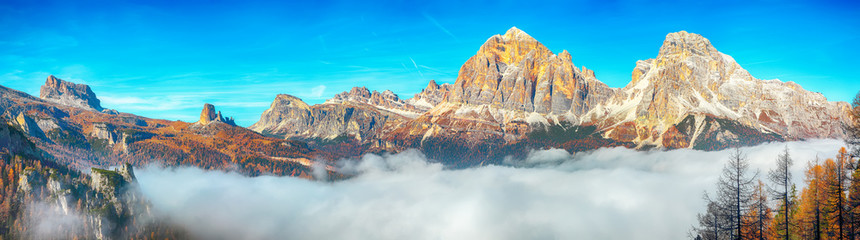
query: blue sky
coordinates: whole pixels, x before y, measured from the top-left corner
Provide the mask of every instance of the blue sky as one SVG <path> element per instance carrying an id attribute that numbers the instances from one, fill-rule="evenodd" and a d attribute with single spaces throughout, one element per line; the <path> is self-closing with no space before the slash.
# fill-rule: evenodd
<path id="1" fill-rule="evenodd" d="M 848 101 L 860 90 L 856 64 L 860 48 L 860 6 L 857 2 L 821 1 L 583 1 L 540 2 L 536 1 L 492 1 L 470 2 L 453 1 L 389 2 L 311 1 L 187 1 L 183 3 L 148 1 L 3 1 L 0 6 L 0 84 L 36 95 L 49 73 L 69 81 L 89 84 L 100 98 L 104 107 L 149 117 L 194 122 L 204 102 L 212 103 L 227 116 L 235 116 L 240 125 L 247 126 L 256 121 L 278 93 L 293 94 L 314 105 L 354 86 L 366 86 L 373 90 L 390 89 L 405 99 L 420 91 L 430 79 L 453 83 L 460 67 L 491 35 L 503 33 L 512 26 L 522 29 L 556 52 L 566 49 L 571 52 L 575 65 L 594 69 L 599 79 L 613 87 L 622 87 L 628 83 L 636 61 L 655 57 L 666 33 L 684 30 L 700 34 L 710 39 L 717 49 L 732 56 L 757 78 L 798 82 L 806 89 L 822 93 L 831 100 Z"/>

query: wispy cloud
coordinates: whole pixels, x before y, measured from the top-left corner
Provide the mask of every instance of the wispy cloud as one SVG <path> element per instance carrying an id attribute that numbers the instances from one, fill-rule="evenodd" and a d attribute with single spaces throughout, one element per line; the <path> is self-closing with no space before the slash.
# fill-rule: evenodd
<path id="1" fill-rule="evenodd" d="M 422 13 L 424 17 L 442 31 L 453 38 L 454 40 L 459 41 L 459 39 L 452 33 L 446 28 L 440 24 L 437 20 L 426 13 Z"/>
<path id="2" fill-rule="evenodd" d="M 310 97 L 311 96 L 315 98 L 319 98 L 322 97 L 326 87 L 325 85 L 320 85 L 311 89 L 310 93 Z"/>
<path id="3" fill-rule="evenodd" d="M 423 80 L 424 76 L 417 64 L 412 57 L 409 57 L 409 58 L 413 64 L 413 66 L 414 66 L 416 70 L 422 78 Z"/>

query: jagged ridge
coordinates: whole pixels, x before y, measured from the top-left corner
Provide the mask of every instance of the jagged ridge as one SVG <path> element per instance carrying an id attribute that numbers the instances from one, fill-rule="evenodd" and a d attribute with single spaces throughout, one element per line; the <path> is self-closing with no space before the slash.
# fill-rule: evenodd
<path id="1" fill-rule="evenodd" d="M 476 54 L 464 63 L 454 84 L 439 85 L 432 80 L 422 92 L 407 100 L 389 98 L 385 101 L 368 101 L 374 94 L 360 88 L 341 94 L 321 105 L 308 106 L 303 103 L 301 110 L 273 104 L 252 128 L 285 137 L 320 137 L 331 139 L 337 136 L 360 134 L 367 151 L 397 151 L 407 147 L 425 148 L 424 142 L 458 142 L 467 146 L 476 146 L 480 143 L 493 142 L 500 146 L 530 142 L 528 133 L 551 126 L 567 123 L 577 126 L 594 126 L 594 132 L 579 140 L 607 143 L 628 143 L 638 147 L 721 149 L 726 147 L 772 141 L 842 136 L 841 124 L 846 118 L 847 103 L 827 101 L 821 94 L 810 92 L 791 82 L 755 79 L 729 56 L 720 52 L 703 36 L 683 31 L 668 34 L 654 59 L 638 61 L 629 84 L 622 89 L 610 88 L 596 78 L 593 71 L 573 66 L 570 52 L 564 51 L 556 55 L 526 33 L 516 28 L 512 28 L 504 34 L 491 37 L 480 48 Z M 367 118 L 377 124 L 368 124 L 351 119 L 353 128 L 320 129 L 329 122 L 350 119 L 349 111 L 342 111 L 330 120 L 318 117 L 318 110 L 361 107 L 362 112 L 393 113 L 391 103 L 400 106 L 415 106 L 408 111 L 421 114 L 399 114 L 380 123 L 376 117 Z M 302 127 L 284 123 L 296 121 L 284 115 L 291 115 L 297 111 L 308 121 Z M 588 142 L 572 144 L 588 148 Z M 289 125 L 292 131 L 278 131 Z M 558 143 L 557 146 L 569 146 L 573 143 Z M 385 96 L 397 96 L 387 91 Z M 372 132 L 373 138 L 362 132 Z"/>

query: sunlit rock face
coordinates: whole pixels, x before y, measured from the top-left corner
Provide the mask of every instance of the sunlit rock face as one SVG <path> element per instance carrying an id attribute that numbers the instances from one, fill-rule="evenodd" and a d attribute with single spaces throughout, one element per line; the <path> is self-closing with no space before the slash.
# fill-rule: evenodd
<path id="1" fill-rule="evenodd" d="M 47 79 L 45 83 L 40 89 L 40 98 L 46 100 L 58 103 L 63 105 L 99 111 L 103 110 L 100 104 L 100 100 L 96 96 L 89 86 L 84 84 L 77 84 L 65 81 L 50 75 Z"/>
<path id="2" fill-rule="evenodd" d="M 486 104 L 497 108 L 529 112 L 562 114 L 570 112 L 575 116 L 587 112 L 595 103 L 605 100 L 612 94 L 612 90 L 597 80 L 593 72 L 585 68 L 579 69 L 573 65 L 570 53 L 565 50 L 557 55 L 550 51 L 546 47 L 524 32 L 516 28 L 512 28 L 503 35 L 496 35 L 487 40 L 477 53 L 462 66 L 456 82 L 447 98 L 448 103 Z"/>
<path id="3" fill-rule="evenodd" d="M 711 133 L 715 141 L 724 142 L 750 138 L 746 135 L 767 136 L 763 140 L 781 140 L 813 138 L 833 138 L 842 136 L 841 123 L 845 120 L 848 104 L 843 102 L 828 102 L 823 95 L 805 90 L 795 83 L 776 80 L 760 80 L 753 77 L 731 57 L 716 50 L 710 41 L 700 35 L 682 31 L 668 34 L 656 58 L 639 61 L 632 74 L 632 81 L 606 104 L 596 107 L 585 117 L 607 129 L 605 136 L 613 137 L 613 131 L 628 131 L 631 127 L 636 134 L 633 139 L 627 139 L 641 145 L 653 145 L 674 148 L 695 146 L 703 140 L 703 134 Z M 705 125 L 707 119 L 726 119 L 737 123 L 735 128 L 717 127 L 712 124 Z M 692 129 L 683 135 L 676 126 L 686 119 L 691 119 Z M 677 141 L 680 134 L 689 141 Z M 720 140 L 716 140 L 717 135 L 721 135 Z"/>
<path id="4" fill-rule="evenodd" d="M 289 138 L 318 138 L 331 139 L 341 136 L 350 136 L 367 151 L 400 151 L 411 147 L 433 152 L 475 151 L 475 155 L 504 154 L 524 146 L 553 146 L 577 151 L 606 146 L 623 146 L 641 148 L 692 148 L 713 150 L 772 141 L 839 137 L 843 135 L 841 125 L 847 118 L 848 103 L 830 102 L 822 95 L 804 90 L 796 83 L 756 79 L 729 56 L 720 52 L 705 37 L 683 31 L 668 34 L 654 59 L 637 61 L 630 83 L 623 88 L 611 88 L 598 80 L 593 70 L 574 66 L 571 53 L 566 50 L 556 54 L 520 29 L 512 28 L 504 34 L 492 36 L 462 66 L 454 84 L 439 84 L 432 80 L 414 98 L 403 100 L 391 91 L 378 92 L 359 87 L 337 95 L 323 104 L 309 106 L 297 98 L 279 95 L 273 104 L 251 128 L 259 132 Z"/>
<path id="5" fill-rule="evenodd" d="M 478 52 L 463 64 L 455 83 L 439 85 L 432 82 L 411 101 L 427 103 L 433 107 L 420 116 L 396 127 L 386 137 L 386 142 L 395 142 L 413 147 L 424 148 L 427 142 L 439 142 L 432 147 L 444 152 L 448 147 L 438 147 L 450 141 L 469 148 L 484 144 L 501 145 L 523 140 L 530 131 L 564 123 L 580 124 L 581 117 L 595 105 L 605 101 L 615 95 L 616 90 L 597 80 L 593 71 L 584 67 L 580 68 L 573 65 L 571 54 L 565 50 L 558 54 L 553 53 L 542 44 L 518 28 L 512 28 L 504 34 L 492 36 L 479 48 Z"/>

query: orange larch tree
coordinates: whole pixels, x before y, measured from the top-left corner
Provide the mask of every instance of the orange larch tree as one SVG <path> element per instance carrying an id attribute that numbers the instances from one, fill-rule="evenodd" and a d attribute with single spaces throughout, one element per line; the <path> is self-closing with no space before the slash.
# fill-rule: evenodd
<path id="1" fill-rule="evenodd" d="M 772 211 L 768 205 L 768 201 L 765 184 L 759 180 L 751 198 L 751 206 L 744 218 L 744 224 L 742 224 L 741 239 L 756 239 L 761 240 L 768 239 L 772 239 L 771 232 L 769 231 L 772 217 Z"/>
<path id="2" fill-rule="evenodd" d="M 840 156 L 836 160 L 832 159 L 827 159 L 824 163 L 823 185 L 825 193 L 823 205 L 826 227 L 825 234 L 831 239 L 844 239 L 846 235 L 845 226 L 846 189 L 845 185 L 847 181 L 846 171 L 847 167 L 847 160 L 844 156 Z"/>
<path id="3" fill-rule="evenodd" d="M 805 182 L 807 186 L 802 190 L 798 208 L 798 212 L 794 216 L 795 221 L 798 225 L 798 236 L 802 239 L 819 240 L 823 238 L 822 224 L 824 220 L 822 210 L 824 192 L 822 184 L 823 168 L 817 161 L 809 162 L 805 174 Z"/>

